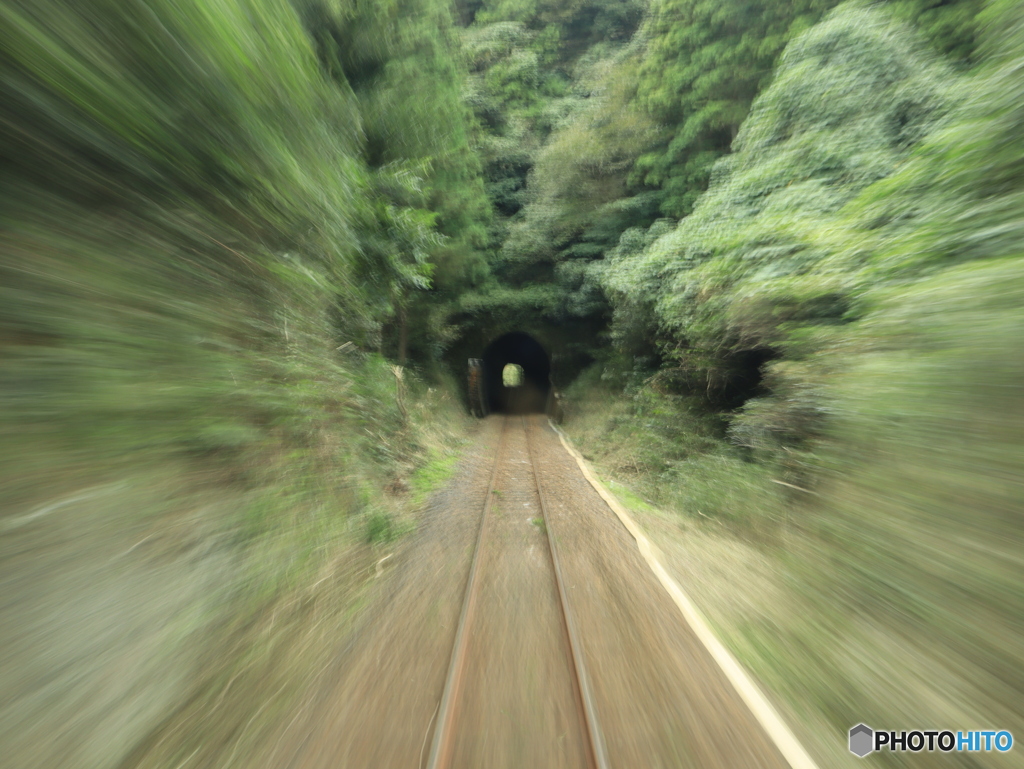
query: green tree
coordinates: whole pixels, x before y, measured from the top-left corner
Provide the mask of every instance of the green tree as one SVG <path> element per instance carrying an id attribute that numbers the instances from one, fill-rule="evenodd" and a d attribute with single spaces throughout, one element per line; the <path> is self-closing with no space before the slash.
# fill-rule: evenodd
<path id="1" fill-rule="evenodd" d="M 836 3 L 832 0 L 797 0 L 793 2 L 775 2 L 766 0 L 654 0 L 644 30 L 649 45 L 639 72 L 638 101 L 652 116 L 667 127 L 662 147 L 640 158 L 635 173 L 647 184 L 664 188 L 663 212 L 677 218 L 689 212 L 705 186 L 713 162 L 728 151 L 757 93 L 770 80 L 775 62 L 788 40 L 814 24 L 823 12 Z"/>
<path id="2" fill-rule="evenodd" d="M 376 187 L 388 200 L 365 220 L 365 249 L 379 255 L 389 250 L 411 264 L 430 264 L 431 290 L 428 297 L 390 289 L 395 354 L 404 359 L 409 325 L 416 326 L 417 337 L 407 341 L 426 357 L 429 353 L 431 326 L 426 321 L 433 305 L 451 300 L 460 291 L 485 279 L 488 270 L 485 254 L 488 243 L 487 227 L 491 214 L 482 179 L 480 162 L 473 146 L 473 118 L 462 97 L 467 73 L 448 4 L 435 0 L 397 0 L 387 3 L 327 3 L 320 0 L 297 0 L 303 3 L 303 15 L 326 71 L 355 95 L 360 111 L 365 162 L 391 181 Z M 423 228 L 435 230 L 440 237 L 426 239 Z M 409 324 L 410 314 L 425 322 Z M 406 182 L 394 184 L 400 174 Z"/>
<path id="3" fill-rule="evenodd" d="M 932 0 L 888 0 L 887 5 L 896 17 L 916 26 L 937 49 L 953 61 L 966 64 L 974 61 L 977 42 L 977 16 L 984 6 L 984 0 L 948 0 L 936 3 Z"/>
<path id="4" fill-rule="evenodd" d="M 740 351 L 773 348 L 797 351 L 809 328 L 843 323 L 862 279 L 860 265 L 836 234 L 842 229 L 843 207 L 870 185 L 894 174 L 949 109 L 955 77 L 917 42 L 913 33 L 879 10 L 853 4 L 837 9 L 828 19 L 796 38 L 786 49 L 772 84 L 755 102 L 736 139 L 733 153 L 717 162 L 709 190 L 674 231 L 656 240 L 640 257 L 619 258 L 606 273 L 610 289 L 634 303 L 649 302 L 652 288 L 656 297 L 656 313 L 675 357 L 708 387 L 728 376 L 731 363 Z"/>
<path id="5" fill-rule="evenodd" d="M 533 30 L 555 28 L 562 43 L 560 51 L 563 58 L 572 58 L 596 42 L 621 41 L 628 39 L 641 20 L 645 4 L 639 0 L 530 0 L 484 0 L 473 9 L 473 20 L 480 24 L 511 21 L 524 23 Z"/>
<path id="6" fill-rule="evenodd" d="M 1024 14 L 1014 3 L 992 2 L 981 18 L 989 29 L 982 50 L 985 60 L 973 77 L 964 80 L 956 93 L 959 104 L 948 126 L 928 137 L 912 161 L 891 179 L 867 189 L 849 215 L 849 241 L 863 243 L 857 253 L 870 252 L 867 281 L 880 282 L 939 269 L 964 261 L 1017 254 L 1024 239 L 1024 221 L 1019 214 L 1024 203 L 1024 158 L 1021 137 L 1024 130 L 1024 113 L 1019 65 L 1024 54 Z"/>
<path id="7" fill-rule="evenodd" d="M 615 246 L 624 229 L 650 224 L 657 215 L 657 194 L 630 186 L 628 177 L 635 161 L 657 138 L 657 126 L 643 113 L 632 107 L 637 59 L 635 48 L 621 49 L 589 63 L 586 73 L 579 74 L 573 87 L 581 95 L 536 157 L 525 199 L 529 202 L 511 226 L 500 255 L 504 275 L 517 281 L 533 280 L 538 273 L 549 275 L 563 293 L 562 312 L 581 317 L 602 314 L 608 309 L 593 270 L 607 251 Z"/>

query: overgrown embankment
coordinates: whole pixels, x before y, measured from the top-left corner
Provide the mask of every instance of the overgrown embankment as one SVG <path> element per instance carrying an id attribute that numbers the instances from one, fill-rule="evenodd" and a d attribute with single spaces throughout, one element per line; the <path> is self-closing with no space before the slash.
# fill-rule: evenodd
<path id="1" fill-rule="evenodd" d="M 415 506 L 444 473 L 466 423 L 450 396 L 379 354 L 410 290 L 427 284 L 430 249 L 460 242 L 458 226 L 450 222 L 443 242 L 434 225 L 442 191 L 466 137 L 435 123 L 437 144 L 414 151 L 377 141 L 378 164 L 367 159 L 367 139 L 386 131 L 388 93 L 416 82 L 406 71 L 359 83 L 354 62 L 384 59 L 409 68 L 411 29 L 428 25 L 425 3 L 396 20 L 384 14 L 359 20 L 368 37 L 339 53 L 316 43 L 306 25 L 319 7 L 320 31 L 343 9 L 275 1 L 8 3 L 0 7 L 0 480 L 0 578 L 6 598 L 0 614 L 0 737 L 6 766 L 107 767 L 184 759 L 195 748 L 220 767 L 252 733 L 240 728 L 272 713 L 324 662 L 385 544 L 413 524 Z M 459 120 L 457 87 L 419 122 Z M 434 67 L 419 70 L 444 85 L 444 38 L 434 33 Z M 421 157 L 441 149 L 451 152 L 433 167 Z"/>
<path id="2" fill-rule="evenodd" d="M 936 78 L 935 63 L 877 10 L 848 5 L 790 44 L 772 85 L 756 100 L 733 148 L 690 218 L 611 263 L 606 274 L 619 295 L 618 350 L 580 379 L 567 396 L 566 429 L 609 476 L 662 511 L 633 499 L 646 523 L 725 640 L 785 706 L 826 762 L 852 760 L 843 748 L 845 731 L 854 724 L 988 724 L 1018 731 L 1022 630 L 1020 480 L 1024 475 L 1024 394 L 1020 351 L 1024 281 L 1020 248 L 1020 65 L 1023 41 L 1020 10 L 997 2 L 988 10 L 984 64 L 970 75 Z M 666 362 L 656 374 L 629 365 L 644 326 L 661 335 Z M 769 351 L 759 364 L 760 379 L 745 380 L 742 352 Z M 872 759 L 903 766 L 901 757 L 884 753 Z M 891 65 L 877 70 L 874 56 Z"/>
<path id="3" fill-rule="evenodd" d="M 786 484 L 780 465 L 756 461 L 734 444 L 714 437 L 714 425 L 701 424 L 684 405 L 648 386 L 627 401 L 598 383 L 581 381 L 568 395 L 566 430 L 629 500 L 728 644 L 786 705 L 812 736 L 821 755 L 840 760 L 843 730 L 856 723 L 997 723 L 1022 728 L 1015 702 L 1020 680 L 1019 503 L 1022 472 L 1019 334 L 1022 330 L 1024 287 L 1016 260 L 1000 260 L 980 269 L 961 268 L 917 286 L 871 316 L 845 355 L 842 378 L 823 384 L 833 421 L 813 451 L 804 455 L 806 488 Z"/>

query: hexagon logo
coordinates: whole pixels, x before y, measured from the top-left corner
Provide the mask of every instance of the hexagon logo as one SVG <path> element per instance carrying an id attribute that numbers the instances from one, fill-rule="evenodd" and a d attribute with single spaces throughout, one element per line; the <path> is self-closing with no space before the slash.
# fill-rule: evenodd
<path id="1" fill-rule="evenodd" d="M 854 754 L 862 758 L 873 752 L 873 730 L 862 723 L 857 725 L 849 730 L 849 750 Z"/>

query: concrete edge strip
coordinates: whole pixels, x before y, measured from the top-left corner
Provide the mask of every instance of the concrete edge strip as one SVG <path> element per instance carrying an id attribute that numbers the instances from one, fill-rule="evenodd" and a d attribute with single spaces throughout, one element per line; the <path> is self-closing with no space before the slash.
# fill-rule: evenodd
<path id="1" fill-rule="evenodd" d="M 673 600 L 688 623 L 778 749 L 793 769 L 818 769 L 815 763 L 761 691 L 735 658 L 717 638 L 697 608 L 658 559 L 655 549 L 622 505 L 604 486 L 591 471 L 582 455 L 572 446 L 564 432 L 552 422 L 551 426 L 559 436 L 563 446 L 575 460 L 586 479 L 613 511 L 634 539 L 643 558 Z"/>

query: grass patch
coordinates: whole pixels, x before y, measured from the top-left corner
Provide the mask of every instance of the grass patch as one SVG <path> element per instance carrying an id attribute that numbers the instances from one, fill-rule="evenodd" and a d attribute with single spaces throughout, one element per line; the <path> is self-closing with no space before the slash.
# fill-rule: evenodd
<path id="1" fill-rule="evenodd" d="M 366 532 L 365 538 L 367 543 L 374 544 L 391 542 L 398 537 L 398 529 L 393 515 L 382 511 L 373 511 L 367 515 L 365 524 Z"/>
<path id="2" fill-rule="evenodd" d="M 410 482 L 413 504 L 417 506 L 422 505 L 430 495 L 445 485 L 452 478 L 458 463 L 459 455 L 449 448 L 445 450 L 433 448 L 422 465 L 411 475 Z"/>

